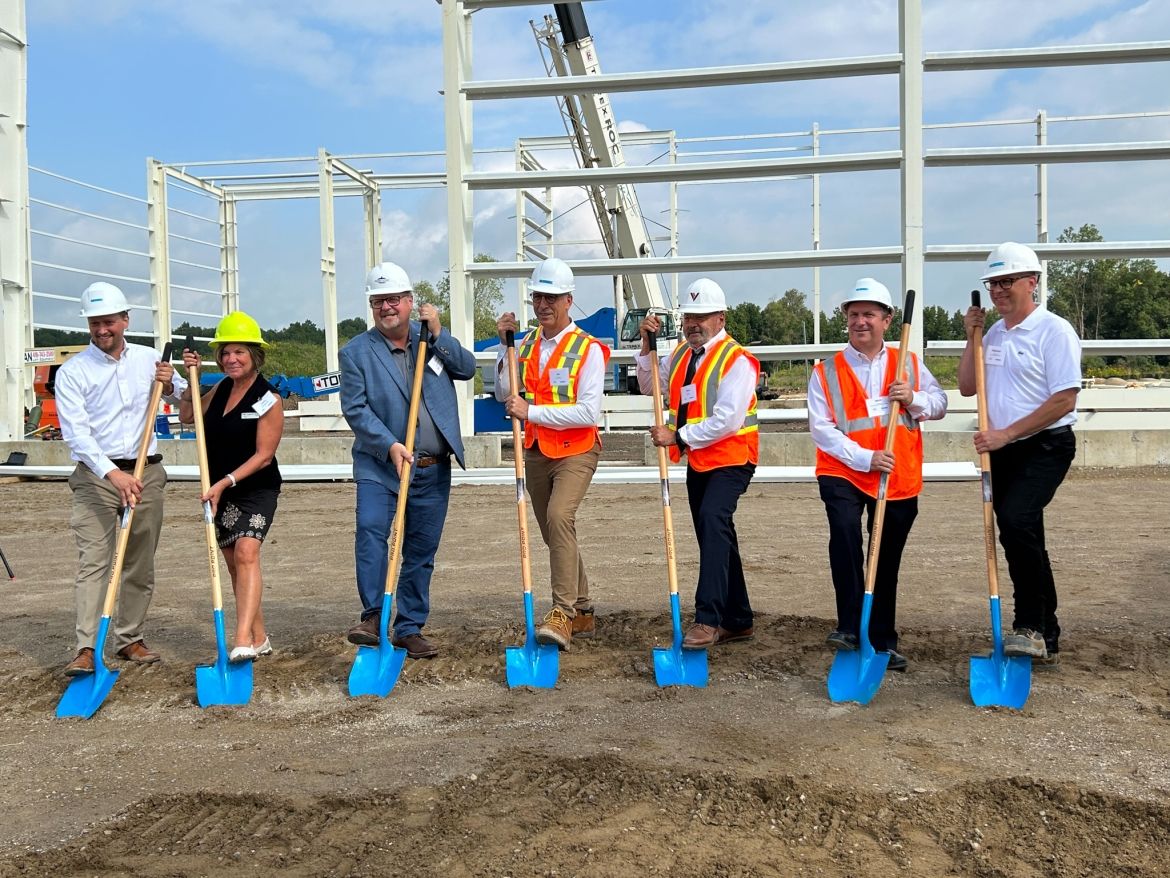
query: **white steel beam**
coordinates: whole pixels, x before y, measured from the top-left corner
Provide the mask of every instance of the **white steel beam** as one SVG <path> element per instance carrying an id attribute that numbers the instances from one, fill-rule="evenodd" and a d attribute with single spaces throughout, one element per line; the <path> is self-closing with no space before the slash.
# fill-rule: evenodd
<path id="1" fill-rule="evenodd" d="M 837 155 L 721 162 L 688 163 L 675 165 L 607 167 L 529 172 L 473 172 L 463 175 L 470 190 L 506 189 L 542 186 L 561 187 L 591 186 L 601 184 L 692 182 L 714 180 L 746 179 L 797 174 L 828 173 L 880 170 L 898 170 L 902 153 L 896 150 Z"/>
<path id="2" fill-rule="evenodd" d="M 901 174 L 902 262 L 902 291 L 911 290 L 917 291 L 910 317 L 910 348 L 921 357 L 923 350 L 922 320 L 924 292 L 924 180 L 922 35 L 921 0 L 899 0 L 899 23 L 900 45 L 903 61 L 899 77 L 900 95 L 900 139 L 903 162 Z"/>
<path id="3" fill-rule="evenodd" d="M 225 193 L 220 202 L 220 270 L 221 316 L 240 309 L 239 296 L 238 242 L 238 224 L 234 194 Z"/>
<path id="4" fill-rule="evenodd" d="M 474 337 L 474 316 L 473 281 L 468 268 L 473 262 L 473 198 L 466 180 L 473 165 L 472 110 L 462 88 L 472 75 L 472 54 L 471 17 L 460 0 L 442 0 L 444 110 L 445 132 L 451 332 L 463 345 L 471 347 Z M 473 386 L 470 382 L 455 382 L 461 429 L 464 435 L 474 434 Z"/>
<path id="5" fill-rule="evenodd" d="M 464 92 L 470 100 L 507 99 L 644 91 L 782 82 L 790 82 L 856 76 L 897 74 L 901 58 L 896 54 L 811 61 L 781 62 L 701 68 L 685 68 L 668 70 L 569 76 L 474 82 L 464 85 Z"/>
<path id="6" fill-rule="evenodd" d="M 326 345 L 326 371 L 337 371 L 339 367 L 336 327 L 337 321 L 336 280 L 336 257 L 333 179 L 333 163 L 328 153 L 323 147 L 318 152 L 320 236 L 320 262 L 322 279 L 323 315 Z"/>
<path id="7" fill-rule="evenodd" d="M 23 439 L 24 409 L 34 404 L 24 362 L 24 349 L 32 347 L 32 317 L 27 138 L 27 61 L 26 24 L 23 0 L 0 0 L 0 363 L 4 369 L 0 384 L 0 441 Z"/>
<path id="8" fill-rule="evenodd" d="M 1153 259 L 1170 257 L 1170 240 L 1154 241 L 1100 242 L 1078 243 L 1027 243 L 1042 260 L 1141 259 Z M 931 245 L 926 248 L 927 262 L 960 262 L 984 260 L 999 243 L 992 243 L 957 245 Z"/>
<path id="9" fill-rule="evenodd" d="M 1005 147 L 989 147 L 932 149 L 926 151 L 925 162 L 928 167 L 980 166 L 1055 163 L 1075 163 L 1164 160 L 1170 157 L 1170 140 L 1129 143 L 1082 144 Z"/>
<path id="10" fill-rule="evenodd" d="M 1009 69 L 1166 61 L 1170 59 L 1170 40 L 1133 43 L 1059 47 L 1043 47 L 930 53 L 925 56 L 924 69 L 929 72 L 970 70 Z"/>
<path id="11" fill-rule="evenodd" d="M 167 192 L 168 169 L 162 163 L 147 157 L 147 213 L 149 265 L 149 274 L 153 327 L 156 345 L 160 350 L 170 339 L 172 323 L 170 307 L 171 297 Z"/>

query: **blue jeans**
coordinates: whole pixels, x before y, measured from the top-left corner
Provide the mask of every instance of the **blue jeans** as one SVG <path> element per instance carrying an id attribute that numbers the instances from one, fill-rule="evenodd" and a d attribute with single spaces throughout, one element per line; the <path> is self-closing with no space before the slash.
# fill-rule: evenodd
<path id="1" fill-rule="evenodd" d="M 393 624 L 393 637 L 400 638 L 419 633 L 425 624 L 429 613 L 429 587 L 434 568 L 434 557 L 440 542 L 448 506 L 451 481 L 451 464 L 446 462 L 413 471 L 406 506 L 406 519 L 402 542 L 402 558 L 396 592 L 396 612 Z M 363 604 L 362 620 L 380 616 L 385 591 L 388 562 L 388 538 L 396 509 L 397 494 L 378 481 L 360 480 L 357 484 L 355 551 L 357 586 Z"/>

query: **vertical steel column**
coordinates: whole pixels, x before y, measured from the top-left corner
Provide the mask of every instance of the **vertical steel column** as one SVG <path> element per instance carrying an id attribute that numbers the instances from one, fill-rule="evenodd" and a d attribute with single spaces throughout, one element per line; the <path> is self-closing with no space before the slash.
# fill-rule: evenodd
<path id="1" fill-rule="evenodd" d="M 240 310 L 238 279 L 238 247 L 236 205 L 234 196 L 229 192 L 221 191 L 219 203 L 221 313 L 225 315 L 230 312 Z"/>
<path id="2" fill-rule="evenodd" d="M 161 162 L 148 157 L 147 210 L 150 291 L 153 313 L 153 329 L 156 347 L 160 349 L 170 340 L 172 329 L 170 303 L 169 245 L 169 229 L 167 195 L 168 175 L 167 170 Z"/>
<path id="3" fill-rule="evenodd" d="M 1047 165 L 1042 163 L 1037 165 L 1037 242 L 1042 244 L 1048 241 Z M 1042 271 L 1038 285 L 1039 303 L 1046 308 L 1048 300 L 1048 279 L 1047 274 L 1048 260 L 1041 260 Z M 1042 108 L 1037 115 L 1036 143 L 1040 146 L 1047 145 L 1047 113 Z"/>
<path id="4" fill-rule="evenodd" d="M 922 285 L 924 277 L 924 210 L 923 187 L 924 161 L 923 130 L 923 62 L 921 0 L 899 0 L 899 35 L 902 60 L 900 75 L 900 133 L 902 157 L 901 174 L 902 230 L 902 290 L 911 289 L 917 290 L 911 322 L 911 349 L 921 357 L 923 353 L 922 312 L 925 297 Z"/>
<path id="5" fill-rule="evenodd" d="M 23 439 L 24 408 L 35 404 L 24 364 L 24 349 L 33 344 L 27 146 L 27 56 L 25 12 L 23 0 L 0 0 L 0 362 L 4 370 L 0 385 L 0 441 Z"/>
<path id="6" fill-rule="evenodd" d="M 812 248 L 815 252 L 821 249 L 820 209 L 821 205 L 820 186 L 820 174 L 812 174 Z M 813 337 L 813 344 L 820 344 L 821 296 L 821 280 L 820 265 L 813 267 L 813 312 L 814 316 Z M 814 122 L 811 131 L 811 152 L 814 157 L 819 155 L 819 123 Z"/>
<path id="7" fill-rule="evenodd" d="M 472 78 L 472 54 L 471 15 L 464 10 L 461 0 L 442 0 L 446 181 L 448 209 L 448 238 L 451 322 L 451 331 L 465 346 L 470 347 L 474 340 L 474 309 L 473 286 L 466 269 L 473 259 L 473 205 L 471 193 L 465 181 L 465 174 L 473 168 L 472 139 L 472 114 L 469 102 L 463 93 L 463 84 Z M 473 387 L 470 382 L 456 382 L 462 433 L 466 435 L 474 434 Z"/>
<path id="8" fill-rule="evenodd" d="M 515 193 L 516 205 L 516 262 L 525 262 L 525 237 L 526 199 L 524 189 L 518 188 Z M 516 281 L 517 296 L 515 313 L 522 326 L 524 325 L 525 307 L 525 289 L 526 279 L 520 276 Z M 520 138 L 515 141 L 515 167 L 517 171 L 523 171 L 525 166 L 523 161 L 524 151 Z"/>
<path id="9" fill-rule="evenodd" d="M 334 207 L 333 164 L 330 155 L 323 147 L 318 150 L 319 206 L 321 241 L 320 261 L 322 277 L 323 305 L 323 316 L 326 344 L 326 371 L 335 371 L 339 369 L 338 344 L 336 334 L 337 314 L 336 291 L 336 253 Z"/>
<path id="10" fill-rule="evenodd" d="M 376 185 L 367 187 L 363 197 L 364 207 L 364 217 L 366 238 L 365 243 L 365 257 L 366 263 L 363 269 L 368 270 L 382 261 L 383 245 L 380 189 Z M 373 311 L 367 307 L 365 313 L 367 328 L 373 328 Z"/>
<path id="11" fill-rule="evenodd" d="M 670 251 L 671 258 L 679 256 L 678 191 L 678 181 L 671 181 L 669 192 Z M 671 275 L 671 308 L 677 310 L 679 306 L 679 273 L 674 271 Z M 668 148 L 670 165 L 676 165 L 678 157 L 677 140 L 676 132 L 672 129 L 669 134 L 669 141 Z"/>

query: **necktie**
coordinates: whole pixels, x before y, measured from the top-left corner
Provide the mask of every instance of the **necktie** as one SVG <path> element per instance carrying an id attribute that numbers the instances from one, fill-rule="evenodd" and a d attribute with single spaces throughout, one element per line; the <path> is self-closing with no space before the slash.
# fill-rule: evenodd
<path id="1" fill-rule="evenodd" d="M 704 352 L 704 348 L 700 347 L 697 351 L 693 349 L 685 373 L 683 386 L 685 387 L 691 384 L 696 372 L 698 360 L 701 358 Z M 687 423 L 689 414 L 689 402 L 680 402 L 678 414 L 676 421 L 676 430 L 680 429 Z"/>

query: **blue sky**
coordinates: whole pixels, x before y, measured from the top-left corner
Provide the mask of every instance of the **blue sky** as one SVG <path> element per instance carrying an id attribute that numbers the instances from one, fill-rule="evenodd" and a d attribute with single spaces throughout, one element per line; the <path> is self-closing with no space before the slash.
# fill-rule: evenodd
<path id="1" fill-rule="evenodd" d="M 429 0 L 206 0 L 197 4 L 176 0 L 28 1 L 30 160 L 34 166 L 142 198 L 147 155 L 169 162 L 314 155 L 320 145 L 336 154 L 442 149 L 440 7 Z M 607 72 L 896 53 L 897 7 L 895 0 L 644 0 L 585 4 L 603 68 Z M 614 108 L 625 129 L 675 129 L 680 137 L 746 134 L 889 125 L 897 121 L 897 82 L 892 76 L 865 79 L 614 95 Z M 1053 116 L 1166 111 L 1170 63 L 1025 71 L 933 74 L 925 82 L 927 122 L 1030 118 L 1042 107 Z M 925 51 L 1170 39 L 1170 4 L 1153 0 L 1067 0 L 1058 4 L 924 0 Z M 242 305 L 268 326 L 321 317 L 316 202 L 279 202 L 240 206 Z M 809 248 L 811 186 L 805 181 L 689 187 L 680 190 L 683 253 Z M 1052 166 L 1049 230 L 1093 222 L 1113 241 L 1170 238 L 1170 176 L 1164 163 Z M 1022 167 L 932 171 L 926 176 L 928 244 L 1034 239 L 1034 170 Z M 894 245 L 900 240 L 896 173 L 826 175 L 822 181 L 822 247 Z M 402 263 L 414 278 L 436 281 L 446 268 L 445 205 L 441 189 L 384 195 L 385 257 Z M 544 75 L 528 20 L 553 12 L 550 4 L 474 15 L 476 79 Z M 511 147 L 516 137 L 563 133 L 552 98 L 474 105 L 477 147 Z M 360 204 L 338 199 L 340 316 L 362 315 Z M 1170 116 L 1140 120 L 1053 124 L 1052 143 L 1170 139 Z M 477 194 L 476 250 L 514 259 L 513 194 Z M 146 273 L 141 257 L 82 248 L 36 234 L 34 259 L 135 276 Z M 145 235 L 34 205 L 33 228 L 141 251 Z M 811 290 L 810 270 L 720 274 L 730 300 L 764 303 L 790 287 Z M 33 173 L 32 196 L 142 223 L 142 205 L 82 191 Z M 928 266 L 924 300 L 953 309 L 961 306 L 980 269 L 973 264 Z M 1021 145 L 1033 142 L 1028 125 L 928 132 L 926 146 Z M 895 265 L 824 270 L 825 307 L 858 276 L 872 274 L 896 289 L 901 283 Z M 89 280 L 83 275 L 39 268 L 33 276 L 36 290 L 76 296 Z M 825 138 L 824 152 L 895 148 L 892 135 Z M 558 231 L 572 237 L 595 235 L 591 214 L 583 207 L 560 219 Z M 578 301 L 587 312 L 611 300 L 607 281 L 583 281 Z M 665 222 L 666 187 L 640 188 L 644 215 Z M 176 265 L 175 281 L 194 287 L 215 285 L 214 273 Z M 42 322 L 74 323 L 74 311 L 40 301 L 36 308 Z M 179 215 L 171 230 L 202 238 L 208 225 Z M 193 310 L 215 310 L 207 297 L 179 292 L 176 298 Z M 209 250 L 188 242 L 177 258 L 199 262 Z M 479 167 L 510 168 L 508 154 L 482 156 Z M 441 160 L 394 164 L 399 170 L 441 169 Z M 206 213 L 199 198 L 176 196 L 176 207 Z M 580 202 L 579 190 L 560 190 L 558 210 Z M 127 282 L 131 298 L 145 302 L 146 286 Z M 565 255 L 598 256 L 587 248 L 565 247 Z"/>

